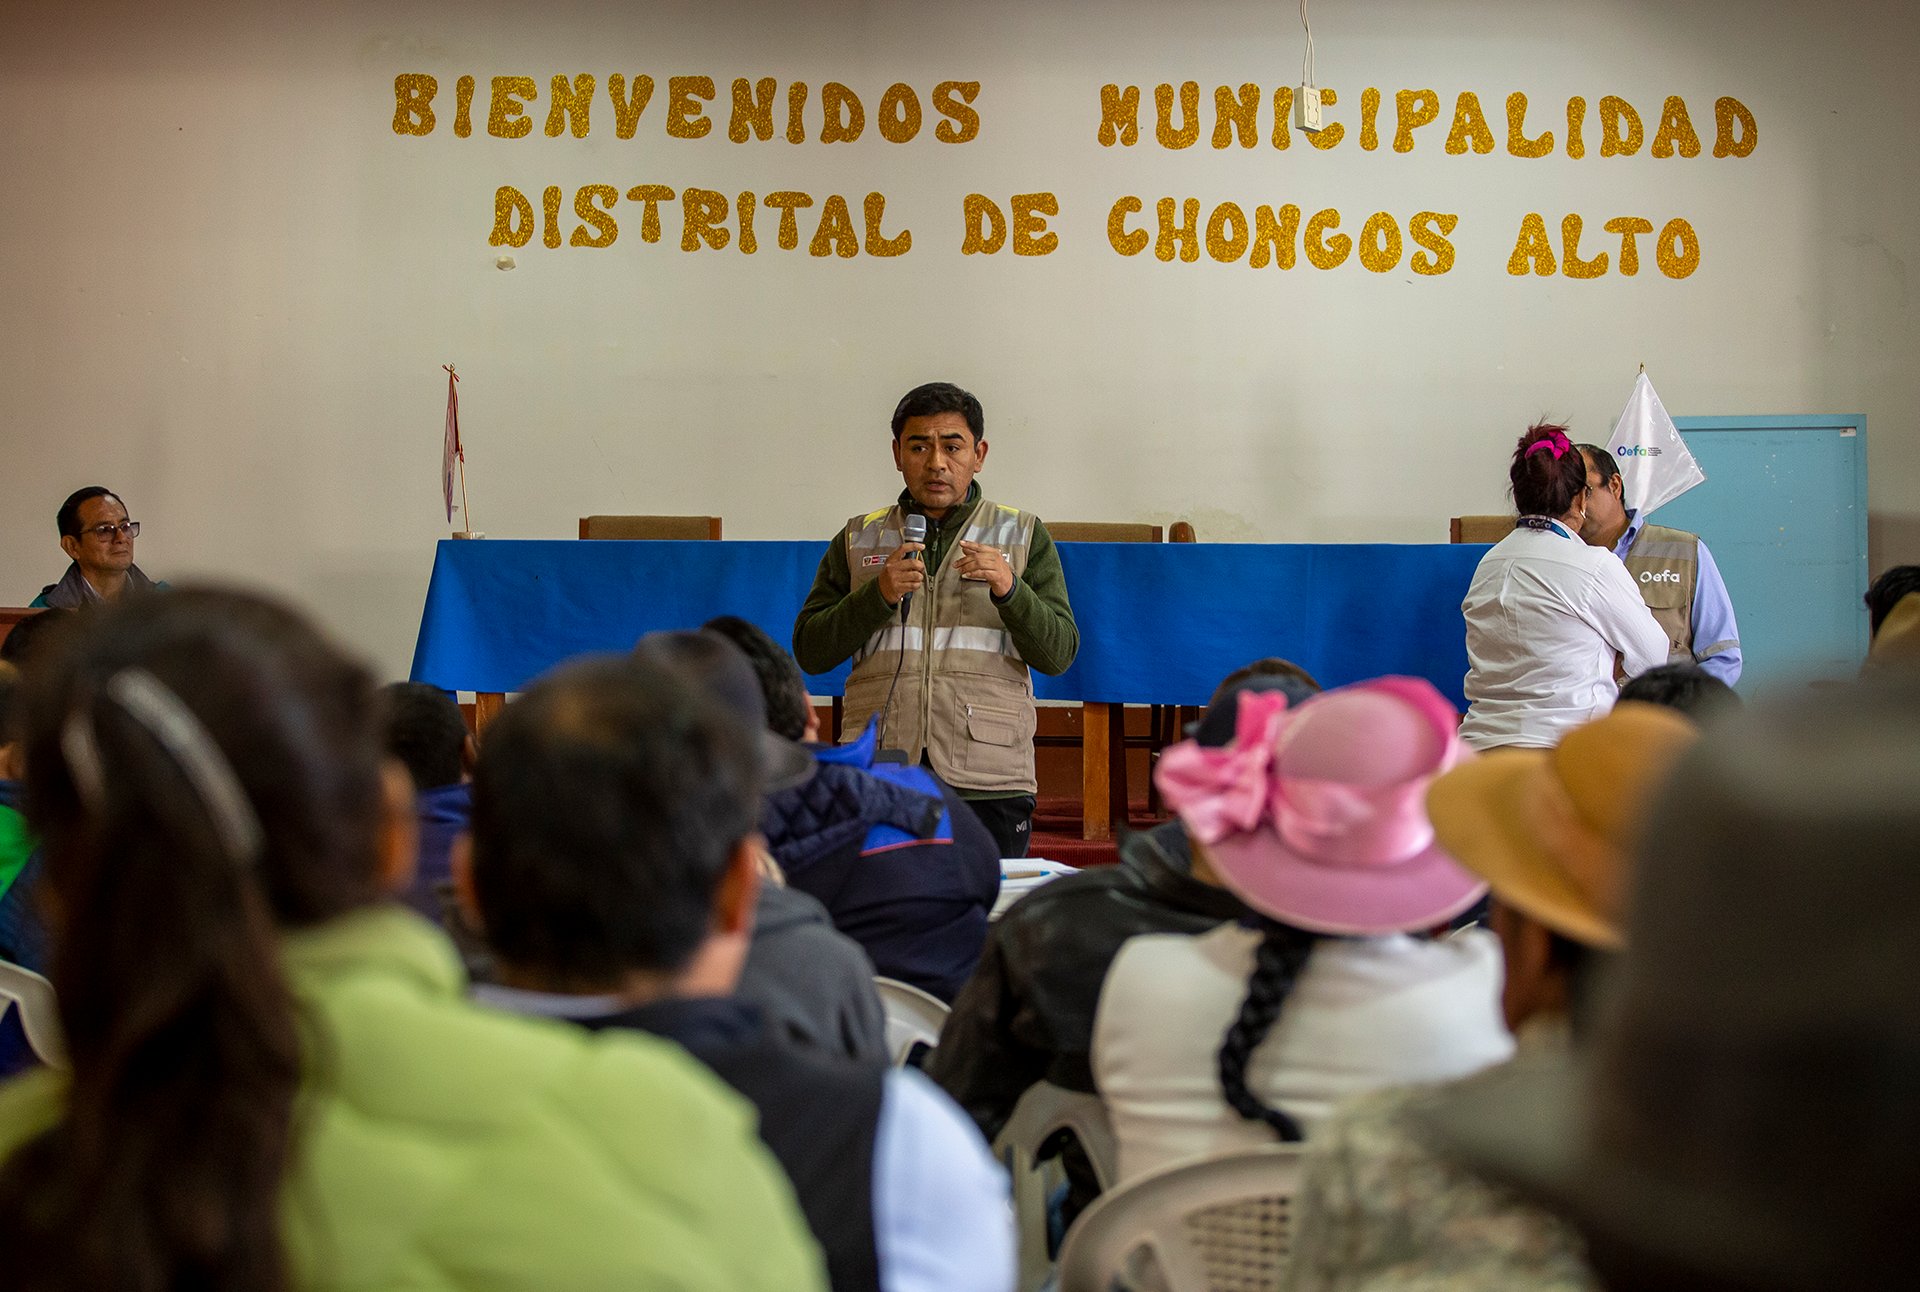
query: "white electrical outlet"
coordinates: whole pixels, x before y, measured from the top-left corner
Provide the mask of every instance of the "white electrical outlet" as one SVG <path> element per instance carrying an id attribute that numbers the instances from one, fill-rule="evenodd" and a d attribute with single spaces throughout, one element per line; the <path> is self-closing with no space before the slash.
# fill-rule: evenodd
<path id="1" fill-rule="evenodd" d="M 1302 85 L 1295 96 L 1295 127 L 1304 131 L 1317 132 L 1322 129 L 1322 114 L 1320 92 L 1315 86 Z"/>

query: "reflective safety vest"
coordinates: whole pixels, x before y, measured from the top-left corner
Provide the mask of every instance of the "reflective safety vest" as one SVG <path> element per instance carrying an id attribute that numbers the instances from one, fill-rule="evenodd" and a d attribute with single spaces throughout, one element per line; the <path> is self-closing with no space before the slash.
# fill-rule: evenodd
<path id="1" fill-rule="evenodd" d="M 1691 620 L 1697 580 L 1699 539 L 1697 534 L 1647 523 L 1641 529 L 1623 561 L 1650 610 L 1669 638 L 1669 663 L 1691 663 L 1695 661 Z"/>
<path id="2" fill-rule="evenodd" d="M 845 693 L 843 730 L 849 739 L 858 738 L 870 716 L 885 710 L 882 747 L 906 751 L 909 763 L 918 763 L 924 751 L 936 774 L 958 789 L 1035 793 L 1033 742 L 1036 720 L 1031 674 L 1000 617 L 987 582 L 963 579 L 957 570 L 958 539 L 942 565 L 913 597 L 905 625 L 897 613 L 854 654 Z M 852 592 L 879 576 L 887 557 L 902 544 L 903 513 L 897 505 L 850 519 L 845 533 Z M 1016 577 L 1025 571 L 1037 517 L 981 498 L 966 519 L 960 540 L 999 547 Z"/>

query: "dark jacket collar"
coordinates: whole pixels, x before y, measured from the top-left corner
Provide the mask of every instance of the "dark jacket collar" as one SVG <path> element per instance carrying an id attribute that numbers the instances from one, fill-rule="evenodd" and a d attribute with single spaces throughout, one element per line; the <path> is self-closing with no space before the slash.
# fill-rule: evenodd
<path id="1" fill-rule="evenodd" d="M 968 491 L 963 500 L 947 510 L 946 516 L 938 523 L 943 528 L 959 523 L 968 517 L 983 495 L 976 479 L 970 483 Z M 897 500 L 903 514 L 925 514 L 924 509 L 913 499 L 909 490 L 903 488 Z"/>
<path id="2" fill-rule="evenodd" d="M 49 607 L 76 609 L 103 600 L 87 581 L 76 561 L 72 562 L 60 581 L 43 589 L 41 594 Z M 140 592 L 154 591 L 156 585 L 135 564 L 128 568 L 129 591 Z"/>
<path id="3" fill-rule="evenodd" d="M 856 767 L 823 762 L 808 782 L 764 797 L 760 827 L 772 857 L 791 873 L 825 855 L 864 838 L 872 825 L 892 825 L 921 840 L 935 834 L 945 807 L 943 800 L 890 782 Z"/>
<path id="4" fill-rule="evenodd" d="M 767 1031 L 765 1017 L 756 1005 L 737 997 L 663 998 L 614 1015 L 575 1021 L 594 1030 L 613 1027 L 644 1031 L 673 1041 L 692 1051 L 759 1041 Z"/>
<path id="5" fill-rule="evenodd" d="M 1135 872 L 1148 890 L 1170 906 L 1224 920 L 1237 920 L 1249 914 L 1249 909 L 1231 891 L 1193 879 L 1191 849 L 1184 828 L 1177 819 L 1143 832 L 1125 832 L 1118 846 L 1121 863 Z"/>

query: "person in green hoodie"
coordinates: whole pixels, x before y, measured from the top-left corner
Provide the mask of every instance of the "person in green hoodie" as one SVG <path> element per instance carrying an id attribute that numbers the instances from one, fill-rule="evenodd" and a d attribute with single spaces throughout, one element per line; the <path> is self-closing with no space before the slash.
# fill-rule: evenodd
<path id="1" fill-rule="evenodd" d="M 53 977 L 71 1071 L 37 1070 L 0 1088 L 0 1284 L 41 1289 L 203 1287 L 213 1289 L 824 1289 L 824 1265 L 781 1170 L 756 1138 L 752 1109 L 677 1047 L 630 1032 L 599 1034 L 485 1010 L 466 1002 L 460 963 L 442 934 L 388 896 L 407 883 L 416 844 L 408 776 L 380 752 L 380 701 L 372 678 L 290 610 L 228 591 L 184 590 L 163 598 L 130 598 L 99 613 L 86 635 L 30 680 L 25 729 L 28 815 L 46 850 L 46 906 L 54 915 Z"/>

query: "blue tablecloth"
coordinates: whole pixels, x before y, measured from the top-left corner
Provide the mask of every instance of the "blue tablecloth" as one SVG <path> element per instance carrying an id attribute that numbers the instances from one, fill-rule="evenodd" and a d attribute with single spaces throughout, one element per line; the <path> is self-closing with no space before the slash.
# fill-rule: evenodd
<path id="1" fill-rule="evenodd" d="M 1082 641 L 1076 664 L 1058 679 L 1035 674 L 1036 694 L 1050 699 L 1203 705 L 1222 676 L 1260 656 L 1292 659 L 1329 686 L 1389 673 L 1426 677 L 1461 709 L 1466 660 L 1460 605 L 1484 545 L 1061 544 L 1060 552 Z M 824 549 L 819 542 L 444 541 L 439 544 L 411 675 L 449 690 L 514 691 L 565 658 L 587 651 L 623 651 L 648 630 L 692 628 L 719 614 L 739 614 L 785 644 Z M 815 695 L 841 694 L 847 671 L 843 666 L 808 683 Z"/>

